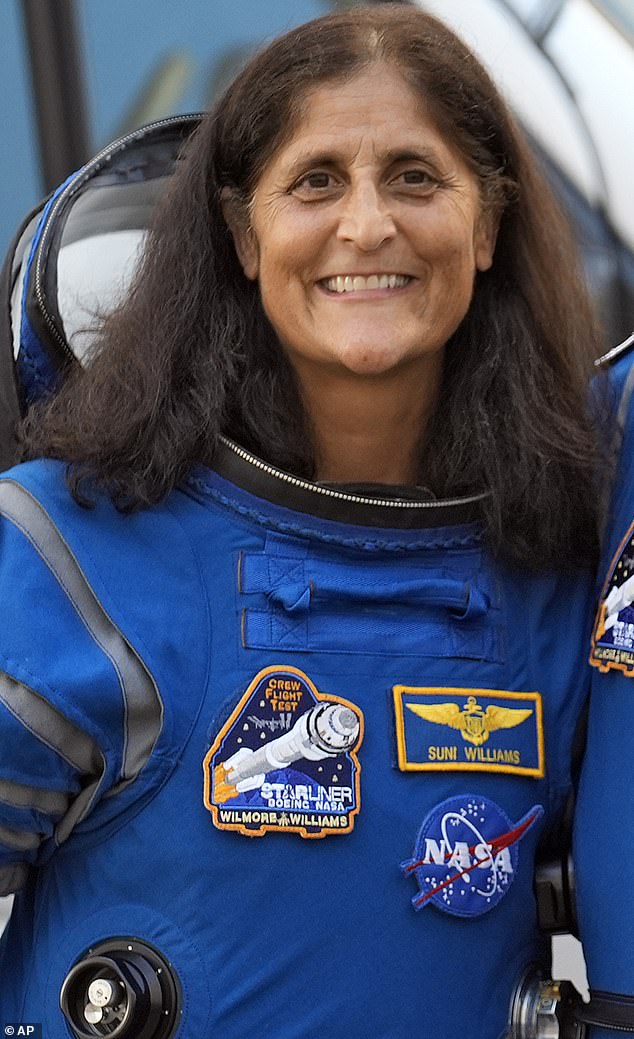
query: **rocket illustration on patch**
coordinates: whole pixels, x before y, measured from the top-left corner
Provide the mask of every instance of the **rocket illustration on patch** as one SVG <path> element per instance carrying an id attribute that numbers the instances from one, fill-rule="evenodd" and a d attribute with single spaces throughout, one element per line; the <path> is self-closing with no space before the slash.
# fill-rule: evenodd
<path id="1" fill-rule="evenodd" d="M 217 828 L 235 830 L 249 836 L 260 836 L 269 831 L 297 832 L 306 837 L 321 837 L 329 833 L 350 832 L 360 807 L 359 790 L 360 767 L 356 753 L 363 736 L 363 718 L 359 709 L 348 701 L 319 692 L 307 676 L 298 669 L 287 666 L 266 668 L 255 676 L 205 757 L 205 803 Z"/>

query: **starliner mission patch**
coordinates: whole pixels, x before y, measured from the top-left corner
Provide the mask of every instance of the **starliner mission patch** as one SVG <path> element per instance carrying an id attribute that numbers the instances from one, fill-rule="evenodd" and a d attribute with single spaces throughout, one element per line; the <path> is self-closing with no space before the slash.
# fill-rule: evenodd
<path id="1" fill-rule="evenodd" d="M 501 772 L 539 778 L 544 775 L 544 743 L 541 695 L 535 691 L 522 693 L 485 689 L 442 687 L 414 687 L 398 685 L 393 690 L 398 763 L 400 771 L 458 771 Z"/>
<path id="2" fill-rule="evenodd" d="M 604 672 L 612 669 L 621 671 L 629 676 L 634 676 L 634 522 L 622 541 L 612 562 L 608 576 L 603 588 L 593 631 L 590 663 Z"/>
<path id="3" fill-rule="evenodd" d="M 363 716 L 358 707 L 346 700 L 320 692 L 303 671 L 291 666 L 272 666 L 259 671 L 215 739 L 204 760 L 204 801 L 217 828 L 237 831 L 248 836 L 261 836 L 270 831 L 298 833 L 307 838 L 323 837 L 328 834 L 350 832 L 360 808 L 360 765 L 356 754 L 363 737 Z"/>

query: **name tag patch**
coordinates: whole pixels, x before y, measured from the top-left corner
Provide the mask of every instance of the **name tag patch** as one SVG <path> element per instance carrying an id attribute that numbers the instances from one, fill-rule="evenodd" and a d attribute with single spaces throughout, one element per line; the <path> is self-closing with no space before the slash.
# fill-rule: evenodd
<path id="1" fill-rule="evenodd" d="M 329 834 L 350 832 L 360 808 L 360 766 L 357 755 L 363 736 L 363 715 L 359 708 L 347 700 L 320 692 L 304 672 L 291 666 L 272 666 L 259 671 L 215 739 L 204 760 L 204 801 L 217 828 L 236 831 L 248 836 L 262 836 L 269 831 L 297 833 L 306 838 L 324 837 Z"/>
<path id="2" fill-rule="evenodd" d="M 480 916 L 494 908 L 506 894 L 515 878 L 519 861 L 518 843 L 543 814 L 543 806 L 535 805 L 517 823 L 512 823 L 507 814 L 494 802 L 480 795 L 466 794 L 445 800 L 434 808 L 424 820 L 416 841 L 413 857 L 400 864 L 405 876 L 415 875 L 420 892 L 411 899 L 414 909 L 419 910 L 430 904 L 450 915 L 468 918 Z"/>
<path id="3" fill-rule="evenodd" d="M 622 672 L 629 676 L 634 676 L 634 524 L 632 524 L 620 545 L 603 588 L 593 631 L 590 663 L 604 672 L 614 669 Z"/>
<path id="4" fill-rule="evenodd" d="M 414 687 L 398 685 L 393 688 L 398 764 L 400 771 L 469 771 L 500 772 L 537 777 L 544 776 L 544 739 L 541 695 L 536 692 L 521 693 L 493 690 L 444 687 Z"/>

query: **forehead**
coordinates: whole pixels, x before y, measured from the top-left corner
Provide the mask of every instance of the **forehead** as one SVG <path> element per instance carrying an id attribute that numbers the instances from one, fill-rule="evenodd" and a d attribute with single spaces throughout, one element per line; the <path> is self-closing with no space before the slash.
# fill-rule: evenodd
<path id="1" fill-rule="evenodd" d="M 432 114 L 430 102 L 417 94 L 400 70 L 390 65 L 378 64 L 364 69 L 352 77 L 326 82 L 306 92 L 298 104 L 289 134 L 278 147 L 267 164 L 269 168 L 276 165 L 291 166 L 309 157 L 332 154 L 333 158 L 347 158 L 364 150 L 380 157 L 393 151 L 431 154 L 442 162 L 463 162 L 462 157 L 455 143 L 441 132 Z"/>

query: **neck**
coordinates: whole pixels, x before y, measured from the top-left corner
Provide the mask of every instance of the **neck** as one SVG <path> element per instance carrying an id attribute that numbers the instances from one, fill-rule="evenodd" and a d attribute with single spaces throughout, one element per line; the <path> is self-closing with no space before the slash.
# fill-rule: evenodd
<path id="1" fill-rule="evenodd" d="M 320 481 L 352 483 L 415 484 L 421 480 L 420 460 L 427 426 L 438 397 L 441 373 L 441 361 L 436 357 L 436 363 L 429 363 L 423 373 L 406 371 L 371 377 L 339 372 L 297 373 L 311 425 L 315 454 L 315 479 Z"/>

